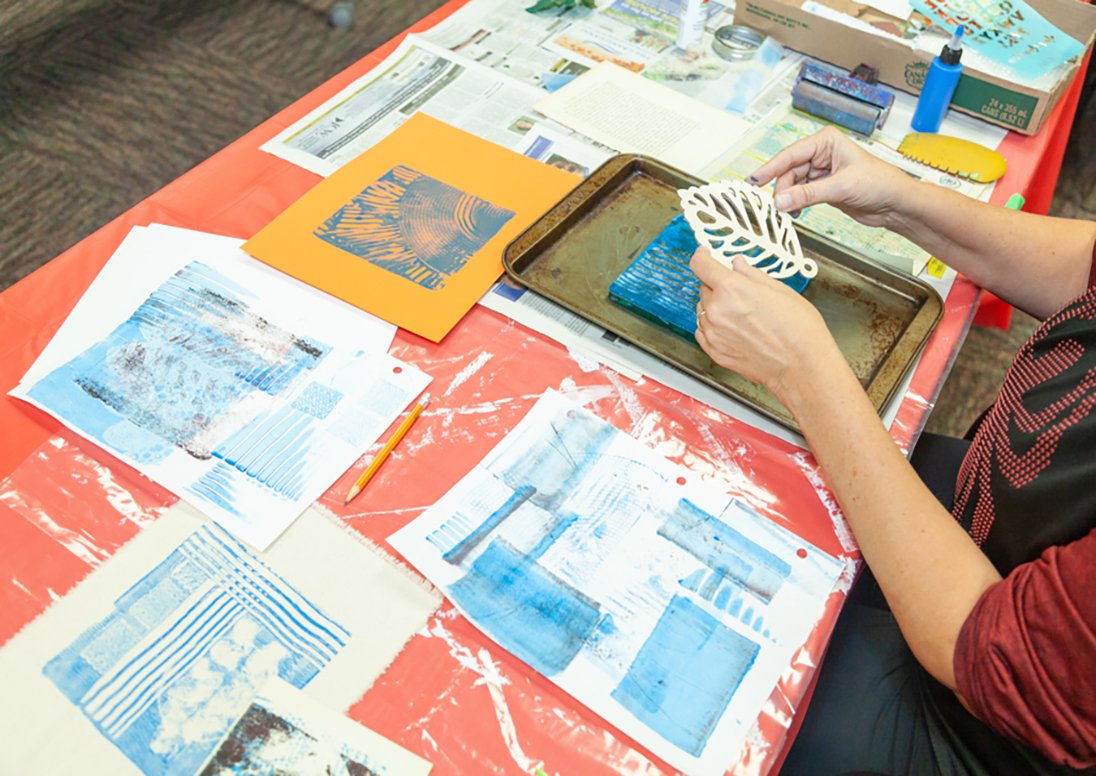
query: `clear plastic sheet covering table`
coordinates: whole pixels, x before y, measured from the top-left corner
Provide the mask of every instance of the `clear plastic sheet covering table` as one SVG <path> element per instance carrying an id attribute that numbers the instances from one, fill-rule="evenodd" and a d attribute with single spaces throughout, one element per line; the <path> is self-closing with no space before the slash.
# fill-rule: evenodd
<path id="1" fill-rule="evenodd" d="M 250 236 L 318 180 L 316 176 L 259 151 L 258 146 L 379 62 L 399 41 L 392 41 L 108 224 L 0 296 L 0 424 L 5 439 L 0 452 L 0 645 L 9 639 L 174 502 L 173 495 L 68 432 L 41 413 L 6 396 L 132 225 L 158 222 L 240 237 Z M 501 316 L 477 306 L 439 346 L 400 331 L 390 352 L 433 375 L 433 403 L 363 496 L 347 507 L 341 501 L 360 465 L 343 476 L 321 499 L 346 525 L 401 562 L 385 541 L 448 489 L 511 429 L 545 389 L 557 389 L 657 451 L 846 561 L 846 591 L 860 558 L 839 510 L 812 455 L 649 380 L 632 381 Z M 435 763 L 437 773 L 665 773 L 671 770 L 490 640 L 445 604 L 350 712 L 350 716 Z M 775 766 L 798 721 L 845 595 L 834 593 L 763 710 L 733 773 L 766 773 Z M 908 451 L 917 439 L 978 306 L 979 290 L 960 277 L 947 296 L 945 315 L 916 368 L 891 430 L 896 442 Z M 1080 87 L 1079 81 L 1035 138 L 1008 137 L 1002 149 L 1011 167 L 993 199 L 997 203 L 1016 190 L 1039 202 L 1043 189 L 1052 190 Z M 426 29 L 463 4 L 455 0 L 411 29 Z"/>

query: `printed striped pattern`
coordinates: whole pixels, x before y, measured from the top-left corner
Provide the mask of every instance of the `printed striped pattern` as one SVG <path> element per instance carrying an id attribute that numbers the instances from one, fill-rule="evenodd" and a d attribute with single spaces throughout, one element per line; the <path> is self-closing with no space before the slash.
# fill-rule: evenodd
<path id="1" fill-rule="evenodd" d="M 192 665 L 243 616 L 256 621 L 289 651 L 319 668 L 327 664 L 348 641 L 350 633 L 308 601 L 219 528 L 203 526 L 181 545 L 178 551 L 208 575 L 211 585 L 128 659 L 102 676 L 80 700 L 85 713 L 112 739 L 116 739 L 161 697 L 164 691 Z"/>
<path id="2" fill-rule="evenodd" d="M 319 421 L 314 417 L 289 406 L 278 410 L 265 412 L 251 424 L 236 433 L 213 451 L 213 455 L 229 465 L 255 479 L 275 493 L 291 500 L 298 498 L 305 484 L 305 468 L 308 460 L 311 440 L 317 430 Z"/>

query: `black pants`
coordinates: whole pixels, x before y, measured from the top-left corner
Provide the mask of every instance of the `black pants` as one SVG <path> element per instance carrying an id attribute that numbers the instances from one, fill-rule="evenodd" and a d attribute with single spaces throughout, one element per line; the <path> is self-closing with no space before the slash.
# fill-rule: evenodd
<path id="1" fill-rule="evenodd" d="M 1028 749 L 995 733 L 965 710 L 952 692 L 935 681 L 918 663 L 906 643 L 870 571 L 866 569 L 853 588 L 835 628 L 804 723 L 781 770 L 781 775 L 829 776 L 833 774 L 1014 774 L 1077 773 L 1055 765 Z M 950 510 L 958 470 L 970 442 L 926 433 L 918 444 L 910 461 L 937 498 Z"/>

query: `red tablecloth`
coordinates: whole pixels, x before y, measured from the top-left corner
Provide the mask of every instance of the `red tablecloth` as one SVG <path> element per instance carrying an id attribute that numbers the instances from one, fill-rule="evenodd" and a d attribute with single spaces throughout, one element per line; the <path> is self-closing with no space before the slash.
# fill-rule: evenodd
<path id="1" fill-rule="evenodd" d="M 436 401 L 415 427 L 435 441 L 409 458 L 398 450 L 364 496 L 347 509 L 340 501 L 357 469 L 338 481 L 321 501 L 355 530 L 385 549 L 386 539 L 446 491 L 513 426 L 546 388 L 563 389 L 658 451 L 721 486 L 830 553 L 855 557 L 839 512 L 811 455 L 651 381 L 634 382 L 605 369 L 588 369 L 562 347 L 494 313 L 476 307 L 439 346 L 400 331 L 391 352 L 431 373 Z M 669 768 L 496 645 L 448 607 L 443 607 L 353 710 L 350 715 L 434 762 L 438 772 L 559 772 L 574 773 L 665 772 Z M 0 617 L 0 642 L 6 641 L 173 502 L 175 497 L 65 430 L 46 415 L 5 395 L 0 401 L 0 478 Z M 132 226 L 157 222 L 239 237 L 249 237 L 319 180 L 315 175 L 257 150 L 260 145 L 377 64 L 398 45 L 398 37 L 145 200 L 0 295 L 0 385 L 6 393 L 17 382 Z M 844 598 L 836 593 L 767 705 L 737 770 L 763 773 L 777 761 Z M 949 294 L 943 321 L 930 340 L 892 430 L 903 447 L 916 438 L 976 310 L 978 289 L 960 279 Z M 1011 164 L 994 201 L 1019 190 L 1035 211 L 1048 204 L 1080 86 L 1076 83 L 1037 137 L 1010 136 L 1001 149 Z M 466 0 L 455 0 L 409 30 L 425 29 L 456 10 Z M 486 353 L 481 369 L 469 371 L 472 359 Z"/>

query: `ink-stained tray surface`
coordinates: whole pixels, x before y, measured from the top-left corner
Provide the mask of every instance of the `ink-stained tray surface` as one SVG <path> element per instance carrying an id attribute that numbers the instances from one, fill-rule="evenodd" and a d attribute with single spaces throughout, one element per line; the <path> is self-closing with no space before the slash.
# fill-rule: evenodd
<path id="1" fill-rule="evenodd" d="M 507 246 L 503 261 L 508 275 L 517 282 L 558 303 L 795 431 L 799 430 L 792 416 L 767 389 L 715 364 L 695 343 L 610 301 L 609 285 L 681 210 L 677 190 L 703 181 L 649 157 L 624 153 L 610 159 Z M 926 283 L 877 264 L 797 225 L 803 252 L 817 261 L 820 270 L 802 295 L 820 310 L 840 349 L 880 415 L 944 312 L 940 296 Z"/>

